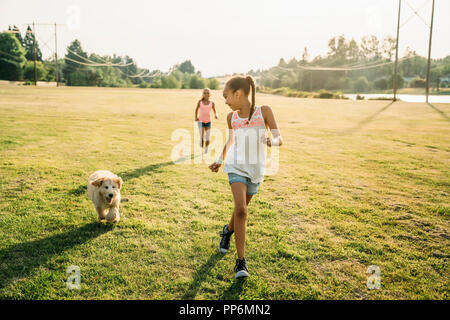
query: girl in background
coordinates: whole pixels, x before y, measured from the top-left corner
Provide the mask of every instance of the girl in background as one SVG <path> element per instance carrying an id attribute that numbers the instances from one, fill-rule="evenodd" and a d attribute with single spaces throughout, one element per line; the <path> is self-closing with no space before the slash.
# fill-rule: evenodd
<path id="1" fill-rule="evenodd" d="M 214 102 L 209 100 L 211 92 L 209 88 L 205 88 L 203 91 L 202 99 L 200 99 L 195 110 L 195 121 L 198 121 L 198 125 L 200 137 L 200 144 L 203 150 L 205 144 L 205 155 L 208 151 L 208 147 L 210 143 L 211 116 L 210 115 L 212 109 L 215 115 L 215 118 L 218 119 L 218 114 L 215 108 Z"/>
<path id="2" fill-rule="evenodd" d="M 232 110 L 227 117 L 229 132 L 229 138 L 218 160 L 209 166 L 213 172 L 217 172 L 225 159 L 224 172 L 228 173 L 228 178 L 234 200 L 234 210 L 229 223 L 224 226 L 221 233 L 221 239 L 219 245 L 219 251 L 225 253 L 229 250 L 231 237 L 234 232 L 238 259 L 235 268 L 235 278 L 249 277 L 247 263 L 245 257 L 245 246 L 247 207 L 252 197 L 256 194 L 261 183 L 264 179 L 267 146 L 282 146 L 282 139 L 271 108 L 267 106 L 255 106 L 255 84 L 252 77 L 235 76 L 226 83 L 223 93 L 226 103 Z M 247 138 L 257 137 L 257 141 L 246 143 Z M 272 138 L 266 136 L 266 128 L 271 130 Z M 250 103 L 248 98 L 251 88 L 252 98 Z"/>

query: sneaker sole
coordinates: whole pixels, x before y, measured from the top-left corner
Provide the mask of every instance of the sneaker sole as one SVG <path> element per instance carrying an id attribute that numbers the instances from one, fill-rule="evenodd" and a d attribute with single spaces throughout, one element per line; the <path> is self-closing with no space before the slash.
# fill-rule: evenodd
<path id="1" fill-rule="evenodd" d="M 243 270 L 239 271 L 238 271 L 235 276 L 236 279 L 241 278 L 249 277 L 249 273 Z"/>
<path id="2" fill-rule="evenodd" d="M 227 253 L 228 249 L 221 248 L 219 243 L 219 252 L 222 253 Z"/>

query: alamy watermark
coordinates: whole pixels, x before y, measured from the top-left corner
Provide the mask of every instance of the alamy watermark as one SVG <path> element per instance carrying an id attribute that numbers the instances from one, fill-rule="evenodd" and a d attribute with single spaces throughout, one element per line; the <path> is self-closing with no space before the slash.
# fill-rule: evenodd
<path id="1" fill-rule="evenodd" d="M 71 30 L 78 30 L 80 29 L 81 21 L 80 16 L 81 18 L 81 10 L 79 6 L 77 5 L 71 5 L 67 7 L 66 12 L 68 16 L 67 17 L 66 24 L 70 31 Z"/>
<path id="2" fill-rule="evenodd" d="M 243 165 L 245 164 L 252 165 L 260 163 L 265 163 L 265 174 L 269 175 L 277 173 L 279 168 L 279 147 L 275 146 L 269 147 L 262 141 L 267 141 L 268 131 L 264 129 L 240 130 L 238 133 L 229 128 L 227 140 L 234 133 L 234 148 L 230 148 L 226 155 L 226 163 L 231 164 Z M 172 148 L 171 155 L 171 160 L 176 164 L 200 164 L 203 162 L 207 164 L 212 164 L 218 160 L 227 141 L 225 141 L 221 130 L 212 128 L 207 131 L 203 140 L 209 141 L 208 150 L 202 157 L 196 156 L 202 153 L 201 140 L 200 134 L 196 129 L 198 124 L 194 123 L 194 134 L 188 130 L 183 128 L 179 128 L 173 131 L 171 135 L 171 141 L 179 142 Z M 271 135 L 274 136 L 274 131 Z"/>
<path id="3" fill-rule="evenodd" d="M 80 267 L 75 265 L 71 265 L 66 269 L 66 273 L 70 274 L 66 281 L 67 288 L 70 290 L 75 290 L 73 289 L 80 290 L 81 288 L 81 274 Z"/>
<path id="4" fill-rule="evenodd" d="M 367 270 L 366 273 L 371 274 L 368 278 L 366 284 L 368 289 L 372 290 L 375 289 L 380 289 L 381 287 L 381 271 L 379 266 L 375 265 L 370 265 Z"/>

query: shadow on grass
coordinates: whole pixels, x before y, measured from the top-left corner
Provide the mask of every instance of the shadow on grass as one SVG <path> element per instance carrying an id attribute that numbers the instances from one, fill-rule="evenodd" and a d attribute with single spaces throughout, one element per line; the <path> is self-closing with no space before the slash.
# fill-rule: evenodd
<path id="1" fill-rule="evenodd" d="M 239 300 L 240 298 L 241 293 L 243 289 L 243 284 L 245 283 L 246 279 L 247 278 L 242 278 L 240 279 L 235 279 L 230 287 L 225 291 L 223 293 L 219 298 L 219 300 Z"/>
<path id="2" fill-rule="evenodd" d="M 217 263 L 220 260 L 224 257 L 224 254 L 219 253 L 215 253 L 209 258 L 207 262 L 202 265 L 195 273 L 192 280 L 191 284 L 182 298 L 182 299 L 187 300 L 194 299 L 198 291 L 202 284 L 206 279 L 208 275 L 211 270 Z"/>
<path id="3" fill-rule="evenodd" d="M 338 135 L 345 135 L 352 134 L 359 130 L 364 126 L 371 122 L 376 116 L 389 108 L 394 102 L 395 101 L 391 101 L 391 102 L 382 108 L 377 111 L 373 114 L 367 117 L 361 121 L 355 126 L 351 128 L 345 130 Z"/>
<path id="4" fill-rule="evenodd" d="M 161 169 L 167 166 L 174 165 L 180 162 L 190 159 L 201 157 L 201 154 L 197 155 L 192 154 L 192 155 L 184 157 L 179 158 L 174 161 L 153 164 L 143 167 L 135 169 L 131 171 L 127 171 L 121 172 L 117 174 L 125 182 L 132 179 L 137 178 L 144 175 L 150 175 L 156 173 L 161 173 L 162 171 Z M 83 184 L 74 189 L 71 190 L 67 193 L 70 195 L 80 196 L 87 193 L 87 185 Z"/>
<path id="5" fill-rule="evenodd" d="M 71 248 L 84 243 L 97 237 L 111 230 L 115 226 L 107 224 L 102 224 L 95 222 L 61 233 L 42 239 L 16 244 L 0 250 L 0 291 L 16 279 L 26 278 L 33 270 L 46 263 L 51 257 L 56 256 Z M 64 273 L 68 265 L 61 266 L 60 272 Z"/>
<path id="6" fill-rule="evenodd" d="M 446 115 L 443 111 L 440 110 L 436 107 L 430 103 L 427 103 L 428 105 L 429 106 L 435 110 L 437 112 L 445 119 L 450 122 L 450 117 Z"/>

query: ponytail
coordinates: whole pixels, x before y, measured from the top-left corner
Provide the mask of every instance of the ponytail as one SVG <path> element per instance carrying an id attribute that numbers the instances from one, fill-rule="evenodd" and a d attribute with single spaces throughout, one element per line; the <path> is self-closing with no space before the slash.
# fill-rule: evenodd
<path id="1" fill-rule="evenodd" d="M 235 76 L 226 82 L 226 87 L 230 88 L 233 92 L 234 92 L 240 89 L 242 89 L 247 96 L 250 94 L 250 89 L 252 92 L 251 105 L 250 110 L 250 114 L 248 120 L 249 122 L 251 118 L 251 117 L 255 110 L 255 99 L 256 89 L 254 79 L 250 76 Z"/>
<path id="2" fill-rule="evenodd" d="M 251 87 L 252 95 L 252 100 L 251 104 L 250 113 L 248 120 L 249 122 L 250 120 L 252 115 L 255 110 L 255 84 L 253 79 L 251 76 L 247 76 L 246 79 L 249 83 L 250 89 Z"/>

